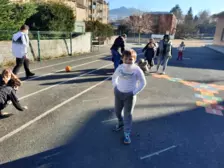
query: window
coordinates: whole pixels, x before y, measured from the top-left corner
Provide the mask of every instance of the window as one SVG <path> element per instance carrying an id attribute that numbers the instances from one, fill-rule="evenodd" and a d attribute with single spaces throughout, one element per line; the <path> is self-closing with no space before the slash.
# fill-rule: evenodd
<path id="1" fill-rule="evenodd" d="M 221 37 L 221 41 L 224 42 L 224 27 L 222 33 Z"/>

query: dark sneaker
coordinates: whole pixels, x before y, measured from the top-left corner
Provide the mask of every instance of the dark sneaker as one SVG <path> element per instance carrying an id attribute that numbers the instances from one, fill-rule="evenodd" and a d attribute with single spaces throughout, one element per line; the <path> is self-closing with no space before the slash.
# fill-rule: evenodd
<path id="1" fill-rule="evenodd" d="M 30 73 L 26 75 L 26 79 L 27 78 L 31 77 L 35 75 L 35 73 L 31 73 L 30 71 Z"/>
<path id="2" fill-rule="evenodd" d="M 124 144 L 130 144 L 131 142 L 130 133 L 128 133 L 124 132 Z"/>
<path id="3" fill-rule="evenodd" d="M 119 124 L 117 125 L 116 125 L 114 129 L 112 130 L 116 132 L 117 132 L 123 129 L 124 125 L 123 124 Z"/>
<path id="4" fill-rule="evenodd" d="M 12 113 L 2 112 L 0 112 L 0 119 L 7 118 L 13 115 Z"/>

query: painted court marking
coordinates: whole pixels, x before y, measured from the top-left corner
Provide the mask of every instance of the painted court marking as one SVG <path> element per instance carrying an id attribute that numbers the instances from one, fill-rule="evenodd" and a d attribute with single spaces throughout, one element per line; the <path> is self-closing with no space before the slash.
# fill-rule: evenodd
<path id="1" fill-rule="evenodd" d="M 22 100 L 29 97 L 42 92 L 55 87 L 62 84 L 69 82 L 69 81 L 79 79 L 79 78 L 88 74 L 90 74 L 104 68 L 112 65 L 113 64 L 108 64 L 106 65 L 101 67 L 95 70 L 93 70 L 91 71 L 80 75 L 72 78 L 69 78 L 68 80 L 61 82 L 58 83 L 45 88 L 32 93 L 27 95 L 20 98 L 19 100 Z"/>
<path id="2" fill-rule="evenodd" d="M 141 157 L 139 158 L 142 160 L 149 158 L 153 156 L 158 155 L 164 152 L 168 151 L 177 147 L 178 147 L 178 145 L 175 145 L 171 146 L 162 150 L 158 151 L 148 155 Z"/>
<path id="3" fill-rule="evenodd" d="M 102 123 L 105 123 L 115 121 L 118 119 L 116 118 L 111 119 L 102 121 Z"/>
<path id="4" fill-rule="evenodd" d="M 12 131 L 4 136 L 0 138 L 0 143 L 4 141 L 5 140 L 6 140 L 19 132 L 23 130 L 32 124 L 43 118 L 49 114 L 53 112 L 59 108 L 70 102 L 75 99 L 86 93 L 91 90 L 100 85 L 111 78 L 112 77 L 107 77 L 107 78 L 83 91 L 70 98 L 54 107 L 38 116 L 35 118 L 31 120 L 25 124 Z"/>
<path id="5" fill-rule="evenodd" d="M 22 83 L 23 83 L 33 80 L 44 77 L 55 74 L 55 73 L 62 72 L 65 70 L 63 69 L 50 73 L 35 77 L 22 81 Z M 86 63 L 78 65 L 72 67 L 70 68 L 75 68 L 79 67 L 93 63 L 100 61 L 101 60 L 96 60 L 94 61 L 93 61 Z"/>
<path id="6" fill-rule="evenodd" d="M 196 105 L 200 107 L 204 107 L 206 112 L 210 114 L 218 115 L 219 116 L 223 116 L 222 110 L 223 112 L 224 110 L 224 106 L 217 104 L 223 101 L 224 100 L 220 97 L 215 96 L 214 94 L 218 94 L 220 90 L 224 91 L 224 85 L 208 84 L 203 83 L 193 82 L 186 81 L 182 79 L 169 77 L 168 75 L 162 75 L 154 74 L 153 76 L 157 78 L 166 79 L 173 82 L 178 82 L 190 87 L 191 87 L 195 90 L 194 91 L 200 92 L 200 94 L 196 93 L 193 95 L 197 98 L 202 99 L 202 101 L 196 101 Z"/>
<path id="7" fill-rule="evenodd" d="M 31 71 L 34 71 L 47 68 L 59 65 L 67 63 L 74 62 L 87 59 L 90 58 L 103 55 L 106 54 L 110 54 L 108 53 L 109 52 L 100 54 L 87 57 L 74 60 L 71 60 L 58 63 L 49 65 L 47 66 L 45 66 L 37 68 L 31 69 Z M 17 73 L 19 74 L 26 73 L 24 72 L 19 72 L 21 73 Z"/>

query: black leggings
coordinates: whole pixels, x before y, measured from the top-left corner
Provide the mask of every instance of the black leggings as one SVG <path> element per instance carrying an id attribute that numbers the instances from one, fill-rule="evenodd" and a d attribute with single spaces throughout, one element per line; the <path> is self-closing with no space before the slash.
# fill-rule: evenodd
<path id="1" fill-rule="evenodd" d="M 16 65 L 13 70 L 13 72 L 16 76 L 19 71 L 22 65 L 24 65 L 24 68 L 27 76 L 28 75 L 31 73 L 29 69 L 29 60 L 25 57 L 21 58 L 16 58 Z"/>
<path id="2" fill-rule="evenodd" d="M 154 66 L 154 62 L 153 58 L 146 58 L 146 60 L 147 60 L 150 67 L 153 67 Z"/>

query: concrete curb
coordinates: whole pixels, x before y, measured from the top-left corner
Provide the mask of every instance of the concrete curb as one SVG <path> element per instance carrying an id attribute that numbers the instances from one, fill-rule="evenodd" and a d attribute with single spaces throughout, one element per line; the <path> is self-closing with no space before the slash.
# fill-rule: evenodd
<path id="1" fill-rule="evenodd" d="M 224 55 L 224 48 L 223 46 L 223 51 L 219 50 L 217 50 L 217 49 L 212 47 L 212 45 L 205 45 L 205 47 L 217 52 L 218 53 L 220 53 Z"/>

